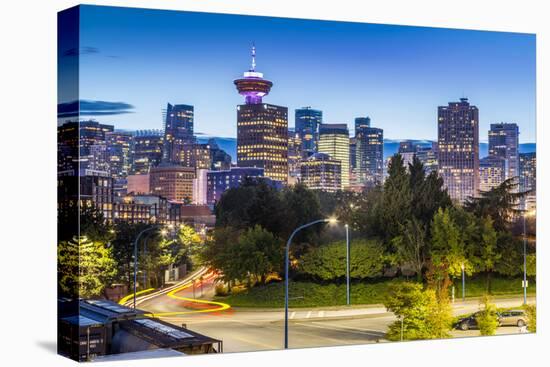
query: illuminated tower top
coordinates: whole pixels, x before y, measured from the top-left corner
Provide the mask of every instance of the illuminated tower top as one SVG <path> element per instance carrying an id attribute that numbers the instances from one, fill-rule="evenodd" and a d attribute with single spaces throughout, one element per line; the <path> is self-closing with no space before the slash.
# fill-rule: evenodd
<path id="1" fill-rule="evenodd" d="M 258 104 L 262 103 L 262 98 L 268 94 L 273 84 L 271 81 L 263 78 L 263 73 L 257 72 L 256 69 L 256 50 L 254 44 L 251 49 L 251 68 L 247 71 L 243 73 L 243 77 L 234 81 L 238 91 L 241 95 L 245 97 L 245 104 Z"/>

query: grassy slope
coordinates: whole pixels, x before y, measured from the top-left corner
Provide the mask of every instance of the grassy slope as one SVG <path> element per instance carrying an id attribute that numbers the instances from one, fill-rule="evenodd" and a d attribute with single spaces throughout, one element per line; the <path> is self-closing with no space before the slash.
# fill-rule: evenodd
<path id="1" fill-rule="evenodd" d="M 291 282 L 289 291 L 290 297 L 290 307 L 320 307 L 346 305 L 346 284 L 320 284 L 309 282 Z M 224 297 L 217 297 L 217 299 L 230 304 L 234 307 L 245 307 L 278 308 L 284 306 L 284 291 L 283 282 L 275 282 L 264 286 L 260 286 Z M 353 305 L 366 304 L 382 304 L 388 287 L 392 283 L 404 281 L 398 279 L 364 283 L 356 283 L 351 285 L 351 300 Z M 511 279 L 493 278 L 492 283 L 492 295 L 518 295 L 522 294 L 521 279 Z M 466 297 L 479 297 L 485 293 L 485 278 L 466 280 Z M 457 287 L 455 295 L 460 298 L 461 292 L 461 286 L 457 280 L 455 283 Z M 535 285 L 530 283 L 529 294 L 535 294 Z"/>

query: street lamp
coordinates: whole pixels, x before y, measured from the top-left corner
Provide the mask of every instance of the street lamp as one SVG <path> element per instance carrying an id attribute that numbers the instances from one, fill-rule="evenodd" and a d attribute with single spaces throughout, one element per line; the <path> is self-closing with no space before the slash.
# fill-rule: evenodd
<path id="1" fill-rule="evenodd" d="M 134 279 L 133 286 L 134 290 L 133 295 L 133 305 L 134 309 L 136 308 L 136 304 L 137 282 L 137 275 L 138 253 L 138 244 L 139 240 L 143 234 L 151 230 L 158 228 L 158 224 L 157 226 L 156 224 L 146 228 L 139 233 L 138 234 L 134 242 Z M 164 237 L 166 234 L 166 230 L 162 228 L 161 233 Z"/>
<path id="2" fill-rule="evenodd" d="M 346 287 L 346 293 L 347 297 L 346 298 L 348 307 L 350 304 L 350 249 L 349 232 L 349 228 L 348 224 L 345 224 L 346 234 Z"/>
<path id="3" fill-rule="evenodd" d="M 462 301 L 465 302 L 465 268 L 464 263 L 461 264 L 462 276 Z"/>
<path id="4" fill-rule="evenodd" d="M 293 231 L 288 240 L 286 244 L 285 253 L 285 313 L 284 336 L 284 348 L 288 350 L 288 315 L 289 293 L 289 251 L 290 245 L 294 236 L 301 230 L 310 226 L 320 223 L 336 223 L 337 219 L 333 217 L 329 218 L 316 220 L 314 221 L 300 226 Z"/>
<path id="5" fill-rule="evenodd" d="M 523 304 L 526 305 L 527 303 L 527 248 L 526 225 L 526 217 L 530 217 L 534 215 L 535 211 L 533 210 L 531 211 L 524 211 L 523 214 L 523 269 L 524 273 L 523 280 L 524 301 Z"/>

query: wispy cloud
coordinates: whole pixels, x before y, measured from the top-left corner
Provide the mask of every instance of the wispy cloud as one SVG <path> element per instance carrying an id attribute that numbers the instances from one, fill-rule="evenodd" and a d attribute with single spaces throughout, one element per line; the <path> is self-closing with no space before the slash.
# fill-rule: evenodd
<path id="1" fill-rule="evenodd" d="M 94 47 L 86 46 L 78 48 L 72 48 L 67 50 L 63 53 L 63 57 L 75 57 L 81 55 L 83 55 L 96 54 L 100 52 L 98 48 Z"/>
<path id="2" fill-rule="evenodd" d="M 58 117 L 62 118 L 65 117 L 88 116 L 103 116 L 124 114 L 129 113 L 133 113 L 134 106 L 125 102 L 114 102 L 90 100 L 77 100 L 69 102 L 58 104 Z"/>

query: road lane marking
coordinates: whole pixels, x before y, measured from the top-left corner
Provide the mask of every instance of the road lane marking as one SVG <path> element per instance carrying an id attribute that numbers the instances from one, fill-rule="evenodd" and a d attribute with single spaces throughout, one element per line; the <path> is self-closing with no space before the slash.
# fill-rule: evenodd
<path id="1" fill-rule="evenodd" d="M 296 313 L 297 312 L 292 312 L 290 316 L 290 319 L 293 319 L 295 317 Z"/>
<path id="2" fill-rule="evenodd" d="M 318 313 L 318 317 L 323 318 L 325 314 L 325 311 L 319 311 Z"/>
<path id="3" fill-rule="evenodd" d="M 340 329 L 339 331 L 346 331 L 348 330 L 352 332 L 369 335 L 372 336 L 381 336 L 378 334 L 385 334 L 385 332 L 384 331 L 368 329 L 360 329 L 352 327 L 341 325 L 336 324 L 332 324 L 332 327 L 325 326 L 325 325 L 318 322 L 310 322 L 312 323 L 305 324 L 301 323 L 301 325 L 306 326 L 315 327 L 328 330 L 332 330 L 332 331 Z"/>
<path id="4" fill-rule="evenodd" d="M 308 318 L 308 320 L 311 316 L 312 311 L 308 311 L 307 316 L 306 314 L 306 318 Z"/>

